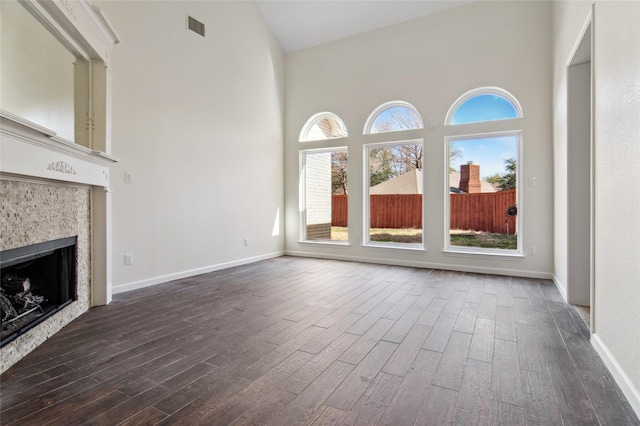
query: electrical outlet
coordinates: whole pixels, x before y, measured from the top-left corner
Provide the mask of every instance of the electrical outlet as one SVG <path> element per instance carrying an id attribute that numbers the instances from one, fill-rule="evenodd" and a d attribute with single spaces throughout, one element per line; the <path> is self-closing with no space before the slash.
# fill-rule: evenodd
<path id="1" fill-rule="evenodd" d="M 132 265 L 133 263 L 133 255 L 132 253 L 128 253 L 124 255 L 124 264 L 127 265 Z"/>
<path id="2" fill-rule="evenodd" d="M 244 246 L 249 246 L 249 238 L 244 238 Z"/>
<path id="3" fill-rule="evenodd" d="M 536 247 L 534 246 L 530 246 L 528 251 L 530 256 L 535 256 L 536 254 Z"/>
<path id="4" fill-rule="evenodd" d="M 529 186 L 536 186 L 537 180 L 536 182 L 536 177 L 529 177 L 528 180 Z"/>

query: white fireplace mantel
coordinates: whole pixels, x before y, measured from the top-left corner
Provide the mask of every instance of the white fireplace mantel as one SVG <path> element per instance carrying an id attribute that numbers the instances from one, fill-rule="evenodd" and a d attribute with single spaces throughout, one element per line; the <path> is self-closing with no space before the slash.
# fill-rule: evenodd
<path id="1" fill-rule="evenodd" d="M 91 306 L 108 304 L 112 299 L 111 282 L 111 209 L 110 166 L 119 160 L 115 157 L 100 151 L 90 149 L 67 140 L 57 137 L 55 132 L 0 109 L 0 178 L 34 179 L 92 186 L 91 224 Z"/>
<path id="2" fill-rule="evenodd" d="M 55 131 L 46 128 L 5 111 L 0 110 L 0 173 L 8 174 L 104 187 L 107 191 L 109 187 L 109 166 L 116 163 L 118 159 L 101 151 L 93 150 L 64 139 L 57 137 Z"/>

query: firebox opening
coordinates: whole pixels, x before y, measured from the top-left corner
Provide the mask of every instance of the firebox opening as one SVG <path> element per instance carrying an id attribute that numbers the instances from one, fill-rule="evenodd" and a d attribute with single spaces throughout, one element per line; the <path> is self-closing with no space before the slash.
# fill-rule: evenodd
<path id="1" fill-rule="evenodd" d="M 0 299 L 2 326 L 0 347 L 5 345 L 77 299 L 76 282 L 76 237 L 61 239 L 0 252 L 0 266 L 1 276 Z"/>

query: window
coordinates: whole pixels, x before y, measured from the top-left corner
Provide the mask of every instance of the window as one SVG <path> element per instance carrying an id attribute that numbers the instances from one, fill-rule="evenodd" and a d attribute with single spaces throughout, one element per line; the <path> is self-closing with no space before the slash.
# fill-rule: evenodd
<path id="1" fill-rule="evenodd" d="M 302 241 L 348 242 L 347 213 L 347 147 L 336 148 L 304 151 L 301 152 L 301 237 Z"/>
<path id="2" fill-rule="evenodd" d="M 365 145 L 366 194 L 365 243 L 369 245 L 412 248 L 423 248 L 423 235 L 422 231 L 423 205 L 423 144 L 422 140 L 407 141 Z"/>
<path id="3" fill-rule="evenodd" d="M 392 101 L 384 104 L 375 109 L 366 121 L 363 134 L 373 134 L 424 128 L 423 122 L 421 116 L 411 104 L 401 101 Z"/>
<path id="4" fill-rule="evenodd" d="M 380 143 L 365 145 L 365 234 L 365 244 L 370 245 L 392 247 L 423 248 L 422 220 L 423 214 L 423 140 L 418 140 Z M 423 120 L 415 107 L 405 101 L 393 101 L 382 104 L 371 113 L 365 124 L 364 135 L 423 129 Z"/>
<path id="5" fill-rule="evenodd" d="M 495 88 L 481 88 L 467 93 L 454 103 L 447 116 L 447 125 L 486 122 L 496 123 L 494 132 L 490 127 L 488 132 L 470 135 L 460 134 L 446 137 L 447 169 L 447 187 L 445 249 L 453 251 L 464 251 L 499 254 L 521 254 L 520 222 L 518 216 L 519 180 L 521 132 L 516 129 L 504 131 L 504 125 L 499 125 L 500 121 L 523 117 L 518 102 L 504 90 Z"/>
<path id="6" fill-rule="evenodd" d="M 454 103 L 448 112 L 445 124 L 450 125 L 454 125 L 510 119 L 522 117 L 522 111 L 519 104 L 516 99 L 507 92 L 499 88 L 480 88 L 467 92 Z"/>
<path id="7" fill-rule="evenodd" d="M 336 115 L 330 112 L 322 112 L 311 117 L 303 127 L 298 141 L 302 142 L 340 138 L 348 137 L 348 131 L 343 121 Z"/>
<path id="8" fill-rule="evenodd" d="M 301 240 L 309 242 L 325 242 L 348 243 L 347 205 L 348 182 L 347 178 L 348 166 L 347 147 L 329 147 L 312 150 L 304 150 L 300 152 L 300 186 Z M 336 114 L 329 112 L 322 112 L 314 115 L 307 120 L 300 133 L 299 142 L 319 141 L 346 138 L 348 134 L 347 128 L 343 121 Z"/>

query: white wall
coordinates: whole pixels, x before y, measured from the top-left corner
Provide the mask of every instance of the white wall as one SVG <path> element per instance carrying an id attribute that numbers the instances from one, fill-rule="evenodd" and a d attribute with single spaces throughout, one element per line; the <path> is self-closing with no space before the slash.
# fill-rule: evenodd
<path id="1" fill-rule="evenodd" d="M 287 55 L 285 142 L 286 193 L 286 248 L 288 253 L 498 273 L 550 277 L 553 266 L 553 240 L 551 106 L 551 3 L 526 2 L 479 2 L 401 24 Z M 443 125 L 447 111 L 453 102 L 466 91 L 482 86 L 498 86 L 512 93 L 521 103 L 525 117 L 516 124 L 523 132 L 522 180 L 537 177 L 537 186 L 523 186 L 524 200 L 519 210 L 525 250 L 535 245 L 537 255 L 515 260 L 498 259 L 494 257 L 444 254 L 444 205 L 449 186 L 445 179 L 445 135 L 449 134 Z M 426 123 L 425 130 L 396 133 L 392 140 L 425 138 L 425 233 L 427 252 L 362 247 L 355 243 L 363 237 L 363 143 L 385 140 L 379 135 L 363 137 L 362 132 L 366 117 L 381 103 L 395 100 L 403 100 L 415 105 Z M 299 243 L 298 160 L 300 130 L 311 115 L 323 111 L 332 111 L 343 119 L 349 131 L 349 138 L 321 143 L 305 143 L 305 147 L 349 145 L 349 247 Z M 471 133 L 487 128 L 479 124 L 465 127 Z"/>
<path id="2" fill-rule="evenodd" d="M 640 64 L 640 2 L 613 2 L 603 1 L 596 3 L 595 11 L 595 114 L 595 191 L 595 335 L 602 343 L 601 351 L 606 348 L 628 379 L 634 391 L 626 393 L 636 412 L 640 414 L 640 299 L 640 266 L 638 250 L 640 246 L 640 191 L 636 185 L 640 180 Z"/>
<path id="3" fill-rule="evenodd" d="M 593 68 L 595 109 L 594 114 L 595 232 L 594 289 L 592 335 L 592 342 L 616 379 L 636 413 L 640 413 L 640 299 L 640 264 L 637 249 L 640 244 L 640 192 L 635 184 L 640 181 L 640 52 L 640 32 L 637 27 L 640 20 L 640 2 L 599 1 L 595 3 L 593 22 L 594 39 Z M 591 2 L 554 2 L 554 145 L 556 246 L 555 273 L 560 282 L 566 279 L 567 273 L 567 236 L 565 231 L 567 222 L 567 136 L 567 116 L 566 112 L 567 78 L 566 65 L 590 15 Z"/>
<path id="4" fill-rule="evenodd" d="M 113 75 L 113 122 L 112 153 L 122 161 L 112 169 L 113 211 L 113 289 L 117 292 L 280 254 L 283 250 L 283 152 L 282 143 L 284 59 L 255 5 L 250 2 L 129 1 L 125 2 L 96 2 L 118 33 L 121 43 L 112 49 L 110 65 Z M 185 29 L 187 13 L 206 25 L 206 38 Z M 133 265 L 124 266 L 124 255 L 133 254 Z M 125 173 L 131 173 L 133 183 L 125 183 Z"/>
<path id="5" fill-rule="evenodd" d="M 0 108 L 45 127 L 56 132 L 58 136 L 73 141 L 74 137 L 74 67 L 75 57 L 63 47 L 18 1 L 0 1 L 0 14 L 1 18 L 0 29 L 0 76 Z"/>

